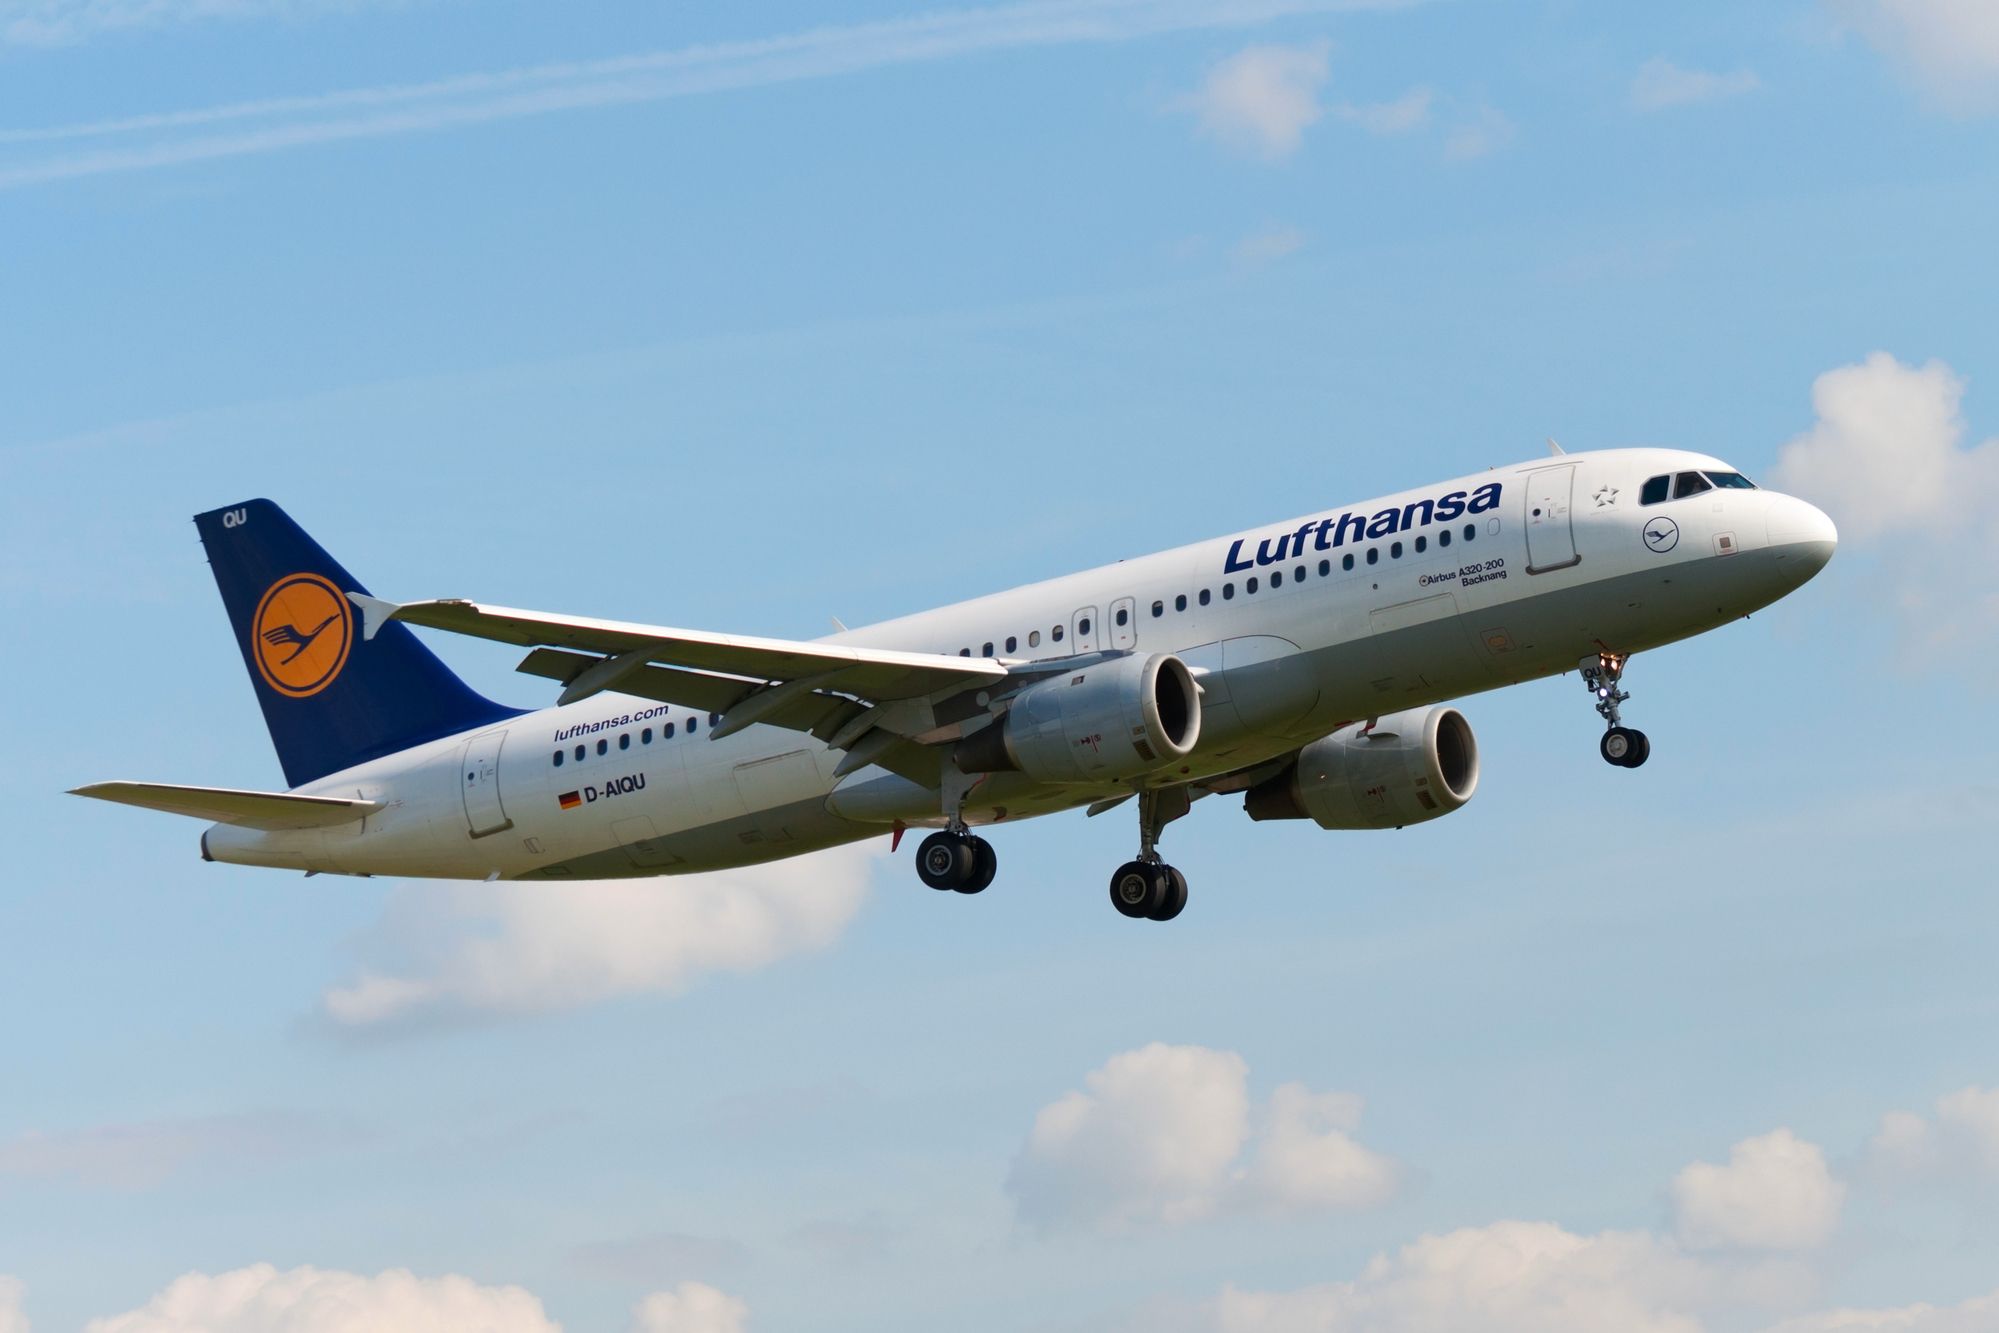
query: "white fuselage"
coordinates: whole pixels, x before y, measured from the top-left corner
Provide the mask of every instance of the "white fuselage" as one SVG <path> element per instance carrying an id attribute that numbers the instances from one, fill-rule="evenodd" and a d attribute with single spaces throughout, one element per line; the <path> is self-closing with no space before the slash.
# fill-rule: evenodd
<path id="1" fill-rule="evenodd" d="M 1551 457 L 1130 560 L 832 636 L 838 643 L 1030 661 L 1112 649 L 1176 653 L 1202 684 L 1200 740 L 1187 759 L 1145 779 L 1148 785 L 1200 781 L 1278 758 L 1348 722 L 1570 670 L 1590 652 L 1633 653 L 1711 629 L 1777 600 L 1816 573 L 1831 552 L 1831 525 L 1810 505 L 1772 491 L 1728 488 L 1641 506 L 1640 487 L 1648 477 L 1685 470 L 1728 470 L 1718 459 L 1676 450 L 1622 450 Z M 877 834 L 894 825 L 942 824 L 938 793 L 874 767 L 834 779 L 842 755 L 804 733 L 761 725 L 712 741 L 708 715 L 609 693 L 402 751 L 307 784 L 299 792 L 380 801 L 387 808 L 357 823 L 323 830 L 264 832 L 218 824 L 204 834 L 204 853 L 214 860 L 340 873 L 460 878 L 596 878 L 700 871 L 788 856 Z M 1017 773 L 984 778 L 963 809 L 969 823 L 988 824 L 1076 807 L 1130 791 L 1130 786 L 1041 785 Z"/>

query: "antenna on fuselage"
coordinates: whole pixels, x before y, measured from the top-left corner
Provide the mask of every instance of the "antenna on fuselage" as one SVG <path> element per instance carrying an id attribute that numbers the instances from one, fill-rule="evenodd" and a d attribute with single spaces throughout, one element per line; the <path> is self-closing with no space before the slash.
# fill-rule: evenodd
<path id="1" fill-rule="evenodd" d="M 1561 447 L 1553 437 L 1548 437 L 1547 442 L 1551 456 L 1565 456 L 1566 451 Z"/>

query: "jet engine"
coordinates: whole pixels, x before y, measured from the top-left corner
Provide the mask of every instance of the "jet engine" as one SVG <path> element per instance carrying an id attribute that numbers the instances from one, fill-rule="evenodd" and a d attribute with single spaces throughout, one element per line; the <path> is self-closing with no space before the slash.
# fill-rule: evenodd
<path id="1" fill-rule="evenodd" d="M 1288 768 L 1247 791 L 1245 810 L 1255 820 L 1309 818 L 1328 830 L 1382 829 L 1423 822 L 1454 811 L 1469 801 L 1476 789 L 1479 771 L 1476 742 L 1467 720 L 1453 707 L 1412 709 L 1376 719 L 1372 724 L 1346 727 L 1304 747 Z"/>
<path id="2" fill-rule="evenodd" d="M 1187 665 L 1170 653 L 1115 658 L 1062 673 L 1022 690 L 1001 719 L 958 742 L 953 760 L 966 773 L 1018 771 L 1045 783 L 1072 783 L 1125 780 L 1148 773 L 1189 754 L 1200 732 L 1200 692 Z"/>

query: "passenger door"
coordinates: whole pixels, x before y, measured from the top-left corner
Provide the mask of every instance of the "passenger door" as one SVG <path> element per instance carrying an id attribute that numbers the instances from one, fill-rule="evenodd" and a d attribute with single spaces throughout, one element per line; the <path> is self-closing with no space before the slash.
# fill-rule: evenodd
<path id="1" fill-rule="evenodd" d="M 1571 502 L 1576 464 L 1539 469 L 1530 474 L 1525 492 L 1525 522 L 1528 559 L 1526 572 L 1530 574 L 1546 573 L 1578 564 L 1580 559 L 1574 544 L 1571 517 Z"/>
<path id="2" fill-rule="evenodd" d="M 461 784 L 464 808 L 470 836 L 476 838 L 503 831 L 513 826 L 505 811 L 499 787 L 499 761 L 506 734 L 505 728 L 470 738 L 461 750 L 459 772 L 464 775 Z"/>

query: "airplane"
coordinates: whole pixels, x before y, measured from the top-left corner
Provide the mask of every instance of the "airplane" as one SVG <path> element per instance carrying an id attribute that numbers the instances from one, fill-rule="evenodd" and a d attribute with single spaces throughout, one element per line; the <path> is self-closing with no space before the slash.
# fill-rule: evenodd
<path id="1" fill-rule="evenodd" d="M 1551 440 L 1547 457 L 1136 558 L 806 642 L 530 612 L 454 598 L 393 603 L 372 595 L 274 503 L 258 498 L 194 519 L 290 789 L 282 792 L 127 782 L 92 783 L 74 793 L 204 819 L 203 860 L 346 875 L 561 881 L 701 872 L 785 858 L 875 836 L 927 828 L 915 860 L 924 885 L 969 896 L 993 883 L 998 859 L 983 830 L 1077 807 L 1096 815 L 1135 800 L 1139 850 L 1110 879 L 1112 905 L 1127 918 L 1170 921 L 1187 905 L 1187 878 L 1159 855 L 1161 832 L 1205 796 L 1239 795 L 1251 820 L 1310 819 L 1325 830 L 1399 829 L 1462 809 L 1479 785 L 1478 745 L 1453 699 L 1577 669 L 1604 724 L 1599 754 L 1615 767 L 1643 765 L 1650 741 L 1622 720 L 1631 655 L 1719 627 L 1788 595 L 1826 566 L 1838 542 L 1834 522 L 1807 501 L 1759 487 L 1717 457 L 1663 448 L 1563 453 Z M 521 711 L 476 694 L 411 632 L 415 626 L 527 648 L 518 670 L 561 685 L 553 707 Z"/>

